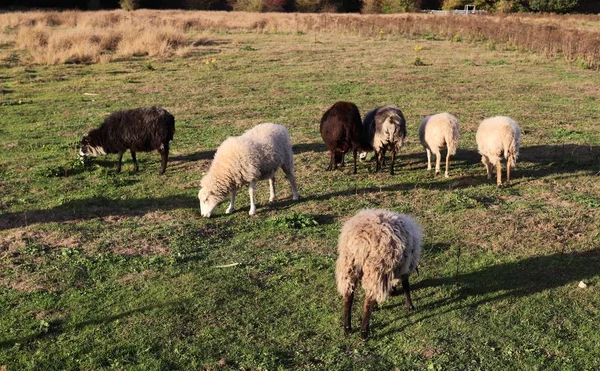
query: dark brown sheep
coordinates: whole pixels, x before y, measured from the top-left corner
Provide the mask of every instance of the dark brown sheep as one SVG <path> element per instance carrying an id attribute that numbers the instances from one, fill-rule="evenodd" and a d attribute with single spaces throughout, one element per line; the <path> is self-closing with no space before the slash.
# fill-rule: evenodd
<path id="1" fill-rule="evenodd" d="M 140 108 L 115 112 L 107 117 L 99 128 L 92 130 L 81 140 L 80 156 L 95 156 L 99 154 L 118 153 L 117 173 L 121 171 L 122 157 L 125 151 L 130 150 L 134 165 L 134 171 L 139 171 L 135 153 L 139 151 L 145 152 L 155 150 L 161 154 L 161 169 L 160 174 L 164 174 L 167 164 L 169 149 L 169 141 L 173 139 L 175 128 L 175 117 L 163 108 L 154 106 L 147 108 Z"/>
<path id="2" fill-rule="evenodd" d="M 321 135 L 328 149 L 330 156 L 330 162 L 327 170 L 336 169 L 338 164 L 344 165 L 344 158 L 346 153 L 351 149 L 353 150 L 354 164 L 354 174 L 357 174 L 357 153 L 359 149 L 363 148 L 362 137 L 362 123 L 360 113 L 358 108 L 354 103 L 341 101 L 336 103 L 324 113 L 321 120 L 320 129 Z"/>

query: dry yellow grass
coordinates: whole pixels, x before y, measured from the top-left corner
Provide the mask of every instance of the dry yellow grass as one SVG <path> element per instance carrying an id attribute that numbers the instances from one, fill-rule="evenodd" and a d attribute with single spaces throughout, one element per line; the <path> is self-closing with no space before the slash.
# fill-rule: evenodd
<path id="1" fill-rule="evenodd" d="M 537 52 L 550 57 L 563 56 L 570 61 L 577 60 L 591 68 L 598 68 L 600 64 L 600 22 L 600 16 L 518 15 L 486 15 L 470 16 L 415 14 L 377 15 L 342 14 L 308 14 L 223 12 L 138 10 L 134 12 L 117 10 L 92 12 L 33 12 L 0 14 L 0 24 L 5 25 L 4 30 L 0 32 L 0 45 L 15 45 L 29 54 L 20 63 L 32 62 L 41 64 L 72 63 L 91 63 L 110 60 L 116 57 L 140 56 L 144 55 L 159 57 L 186 54 L 192 48 L 193 38 L 200 31 L 233 30 L 250 30 L 258 32 L 324 32 L 357 33 L 361 35 L 394 34 L 417 35 L 432 34 L 451 38 L 458 34 L 462 40 L 476 41 L 485 40 L 509 44 L 513 47 Z"/>

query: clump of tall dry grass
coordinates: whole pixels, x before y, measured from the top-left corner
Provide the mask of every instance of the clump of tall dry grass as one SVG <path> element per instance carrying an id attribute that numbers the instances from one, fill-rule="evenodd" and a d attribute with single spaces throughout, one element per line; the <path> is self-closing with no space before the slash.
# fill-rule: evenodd
<path id="1" fill-rule="evenodd" d="M 27 50 L 35 63 L 96 62 L 121 57 L 146 55 L 156 57 L 185 54 L 192 46 L 192 34 L 202 31 L 229 30 L 253 30 L 260 32 L 273 29 L 282 32 L 353 32 L 365 35 L 376 35 L 381 32 L 388 34 L 419 35 L 429 34 L 444 35 L 451 38 L 458 34 L 462 40 L 473 41 L 491 40 L 497 43 L 506 43 L 512 47 L 537 52 L 550 57 L 563 56 L 570 61 L 577 60 L 591 68 L 600 68 L 600 28 L 588 26 L 600 23 L 600 16 L 564 15 L 479 15 L 473 16 L 417 14 L 375 15 L 343 14 L 311 14 L 224 12 L 138 10 L 133 12 L 117 10 L 93 12 L 33 12 L 0 14 L 0 23 L 4 28 L 0 41 L 6 45 L 14 43 L 17 48 Z M 379 6 L 382 0 L 368 0 L 367 5 Z"/>

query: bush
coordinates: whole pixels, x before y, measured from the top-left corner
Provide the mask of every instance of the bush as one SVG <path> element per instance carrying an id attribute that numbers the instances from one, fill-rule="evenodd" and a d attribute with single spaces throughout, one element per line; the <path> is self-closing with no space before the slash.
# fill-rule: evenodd
<path id="1" fill-rule="evenodd" d="M 546 12 L 565 13 L 569 12 L 578 6 L 580 0 L 530 0 L 530 9 L 534 11 L 541 12 Z"/>
<path id="2" fill-rule="evenodd" d="M 399 13 L 419 11 L 420 7 L 420 0 L 381 0 L 381 7 L 380 12 L 386 14 Z"/>
<path id="3" fill-rule="evenodd" d="M 122 9 L 129 11 L 131 11 L 139 8 L 139 1 L 137 0 L 120 0 L 119 3 Z"/>

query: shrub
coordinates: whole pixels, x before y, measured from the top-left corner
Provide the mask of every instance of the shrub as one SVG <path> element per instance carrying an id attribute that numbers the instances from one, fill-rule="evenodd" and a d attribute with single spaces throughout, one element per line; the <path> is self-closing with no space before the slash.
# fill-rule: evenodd
<path id="1" fill-rule="evenodd" d="M 420 0 L 381 0 L 381 7 L 380 12 L 386 14 L 412 12 L 419 10 L 420 6 Z"/>
<path id="2" fill-rule="evenodd" d="M 545 12 L 566 13 L 572 10 L 578 6 L 579 0 L 530 0 L 530 6 L 531 10 L 539 12 Z"/>
<path id="3" fill-rule="evenodd" d="M 131 11 L 139 8 L 139 1 L 137 0 L 120 0 L 119 3 L 122 9 L 129 11 Z"/>

